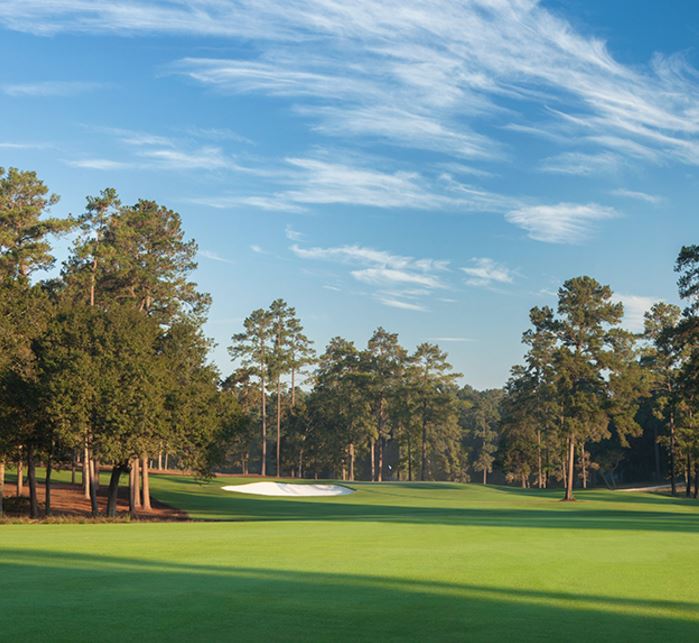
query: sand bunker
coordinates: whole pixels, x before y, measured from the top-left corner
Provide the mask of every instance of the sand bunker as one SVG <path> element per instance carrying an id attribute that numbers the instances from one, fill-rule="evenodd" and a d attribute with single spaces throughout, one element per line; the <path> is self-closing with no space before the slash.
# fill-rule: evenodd
<path id="1" fill-rule="evenodd" d="M 297 497 L 318 496 L 334 496 L 347 495 L 353 493 L 353 490 L 343 486 L 327 484 L 299 484 L 272 482 L 257 482 L 240 485 L 233 485 L 221 487 L 223 490 L 246 494 L 269 496 Z"/>

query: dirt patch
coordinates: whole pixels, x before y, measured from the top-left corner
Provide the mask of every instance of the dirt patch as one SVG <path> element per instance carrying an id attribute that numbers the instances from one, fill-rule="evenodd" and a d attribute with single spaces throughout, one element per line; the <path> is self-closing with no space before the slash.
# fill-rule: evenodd
<path id="1" fill-rule="evenodd" d="M 52 515 L 58 518 L 67 518 L 86 519 L 91 517 L 91 505 L 89 499 L 84 498 L 81 486 L 62 483 L 54 483 L 51 487 L 51 497 Z M 142 521 L 184 521 L 189 519 L 187 513 L 151 498 L 152 512 L 148 513 L 137 511 L 136 519 Z M 17 498 L 15 486 L 5 484 L 4 508 L 6 516 L 10 518 L 23 518 L 29 516 L 29 505 L 28 490 L 25 484 L 24 495 Z M 128 517 L 128 488 L 120 488 L 117 506 L 117 517 L 122 518 Z M 98 505 L 100 514 L 105 515 L 107 502 L 107 487 L 101 486 L 98 495 Z M 45 503 L 45 488 L 42 482 L 37 489 L 40 510 L 43 514 Z"/>

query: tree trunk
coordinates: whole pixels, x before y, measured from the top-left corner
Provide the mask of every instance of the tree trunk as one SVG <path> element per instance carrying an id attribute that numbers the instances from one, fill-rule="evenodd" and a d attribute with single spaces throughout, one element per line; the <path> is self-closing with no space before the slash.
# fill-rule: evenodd
<path id="1" fill-rule="evenodd" d="M 140 500 L 140 491 L 137 479 L 137 466 L 138 458 L 132 458 L 130 462 L 129 471 L 129 512 L 131 517 L 136 517 L 137 500 Z"/>
<path id="2" fill-rule="evenodd" d="M 265 381 L 264 376 L 261 380 L 261 412 L 262 424 L 261 431 L 262 429 L 261 460 L 261 476 L 266 477 L 266 459 L 267 455 L 266 432 L 266 402 Z"/>
<path id="3" fill-rule="evenodd" d="M 541 431 L 539 428 L 537 431 L 537 487 L 542 489 L 543 483 L 542 463 L 541 440 Z"/>
<path id="4" fill-rule="evenodd" d="M 91 469 L 92 474 L 94 479 L 94 485 L 97 492 L 100 488 L 99 462 L 93 456 L 90 463 Z"/>
<path id="5" fill-rule="evenodd" d="M 426 415 L 423 408 L 422 420 L 421 439 L 421 457 L 420 480 L 425 482 L 427 470 L 427 426 Z"/>
<path id="6" fill-rule="evenodd" d="M 49 517 L 52 513 L 51 502 L 51 480 L 53 464 L 52 454 L 50 451 L 47 457 L 46 467 L 45 484 L 45 515 Z"/>
<path id="7" fill-rule="evenodd" d="M 93 255 L 93 260 L 91 270 L 90 293 L 90 306 L 93 307 L 95 303 L 95 287 L 96 281 L 97 261 L 97 257 Z M 97 237 L 97 241 L 99 244 L 99 237 Z"/>
<path id="8" fill-rule="evenodd" d="M 82 478 L 83 494 L 86 499 L 90 499 L 90 480 L 91 476 L 90 471 L 90 462 L 89 451 L 86 445 L 83 450 L 82 465 Z"/>
<path id="9" fill-rule="evenodd" d="M 30 517 L 34 519 L 39 518 L 39 511 L 37 491 L 37 485 L 35 464 L 34 449 L 30 444 L 27 449 L 27 469 L 30 503 Z"/>
<path id="10" fill-rule="evenodd" d="M 696 500 L 699 496 L 699 464 L 695 460 L 694 469 L 694 485 L 693 496 Z"/>
<path id="11" fill-rule="evenodd" d="M 690 497 L 691 493 L 691 460 L 689 451 L 688 449 L 686 457 L 686 497 Z"/>
<path id="12" fill-rule="evenodd" d="M 574 481 L 574 472 L 575 450 L 575 439 L 573 435 L 568 438 L 569 443 L 567 469 L 568 469 L 567 473 L 566 488 L 564 500 L 567 501 L 573 501 L 574 499 L 573 493 Z"/>
<path id="13" fill-rule="evenodd" d="M 410 432 L 408 432 L 408 479 L 411 483 L 413 480 L 412 461 L 413 459 L 412 446 L 412 442 Z"/>
<path id="14" fill-rule="evenodd" d="M 582 478 L 582 483 L 583 489 L 587 489 L 587 465 L 585 449 L 584 444 L 584 440 L 581 446 L 581 453 L 580 457 Z"/>
<path id="15" fill-rule="evenodd" d="M 95 467 L 95 463 L 91 453 L 87 451 L 88 472 L 89 484 L 89 495 L 91 502 L 91 511 L 93 516 L 97 516 L 99 512 L 98 499 L 97 500 L 98 488 L 98 473 Z"/>
<path id="16" fill-rule="evenodd" d="M 401 481 L 402 477 L 402 468 L 403 464 L 402 455 L 402 446 L 401 442 L 399 438 L 393 438 L 396 440 L 397 452 L 397 459 L 395 473 L 395 478 L 391 478 Z"/>
<path id="17" fill-rule="evenodd" d="M 378 439 L 378 457 L 377 476 L 377 480 L 382 483 L 383 479 L 383 452 L 384 438 L 380 435 Z"/>
<path id="18" fill-rule="evenodd" d="M 281 383 L 280 378 L 278 375 L 276 389 L 277 395 L 276 424 L 277 422 L 276 429 L 277 433 L 276 440 L 276 473 L 277 477 L 281 476 L 280 456 L 281 452 Z"/>
<path id="19" fill-rule="evenodd" d="M 163 468 L 162 451 L 163 450 L 159 450 L 158 455 L 158 465 L 157 467 L 159 471 L 162 471 Z"/>
<path id="20" fill-rule="evenodd" d="M 148 457 L 146 453 L 143 453 L 141 461 L 142 465 L 142 486 L 143 492 L 142 507 L 145 512 L 152 512 L 149 485 L 149 468 Z"/>
<path id="21" fill-rule="evenodd" d="M 483 469 L 483 485 L 487 485 L 487 467 L 484 466 Z M 522 478 L 523 480 L 523 475 Z"/>
<path id="22" fill-rule="evenodd" d="M 371 481 L 375 481 L 375 441 L 373 437 L 370 440 L 370 457 L 371 477 Z"/>
<path id="23" fill-rule="evenodd" d="M 295 366 L 292 366 L 291 375 L 291 409 L 295 408 L 295 370 L 296 372 Z"/>
<path id="24" fill-rule="evenodd" d="M 23 495 L 24 491 L 24 473 L 23 460 L 20 458 L 17 463 L 17 471 L 16 494 L 18 497 Z"/>
<path id="25" fill-rule="evenodd" d="M 72 450 L 71 463 L 71 484 L 74 485 L 76 484 L 76 450 L 74 449 Z"/>
<path id="26" fill-rule="evenodd" d="M 349 480 L 354 482 L 355 478 L 355 450 L 354 443 L 350 443 L 349 446 L 350 468 L 349 469 Z"/>
<path id="27" fill-rule="evenodd" d="M 169 453 L 166 447 L 165 454 L 165 460 L 164 464 L 165 470 L 169 470 Z"/>
<path id="28" fill-rule="evenodd" d="M 5 461 L 1 459 L 0 464 L 0 517 L 2 517 L 4 512 L 3 505 L 4 497 L 5 475 Z"/>
<path id="29" fill-rule="evenodd" d="M 132 461 L 131 466 L 133 472 L 134 480 L 134 490 L 135 488 L 134 503 L 135 509 L 142 509 L 141 494 L 140 465 L 139 457 L 134 457 Z"/>
<path id="30" fill-rule="evenodd" d="M 112 518 L 116 516 L 118 496 L 119 482 L 122 472 L 125 467 L 121 464 L 113 465 L 107 495 L 107 501 L 106 516 Z"/>
<path id="31" fill-rule="evenodd" d="M 670 470 L 671 492 L 672 497 L 677 495 L 675 473 L 676 466 L 675 457 L 675 430 L 674 413 L 672 410 L 670 413 Z"/>

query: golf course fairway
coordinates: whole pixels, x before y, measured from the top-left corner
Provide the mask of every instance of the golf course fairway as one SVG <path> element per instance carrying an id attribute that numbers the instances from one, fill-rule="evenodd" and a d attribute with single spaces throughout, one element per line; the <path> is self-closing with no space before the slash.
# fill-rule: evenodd
<path id="1" fill-rule="evenodd" d="M 152 492 L 156 499 L 187 511 L 193 522 L 74 524 L 0 524 L 1 634 L 4 640 L 157 640 L 212 641 L 223 640 L 360 641 L 409 640 L 560 641 L 583 640 L 647 641 L 696 641 L 699 637 L 699 513 L 694 502 L 652 494 L 592 490 L 577 492 L 577 503 L 560 503 L 561 490 L 544 491 L 443 483 L 345 483 L 356 492 L 342 497 L 278 498 L 227 493 L 220 487 L 250 481 L 220 477 L 204 485 L 186 477 L 153 475 Z"/>

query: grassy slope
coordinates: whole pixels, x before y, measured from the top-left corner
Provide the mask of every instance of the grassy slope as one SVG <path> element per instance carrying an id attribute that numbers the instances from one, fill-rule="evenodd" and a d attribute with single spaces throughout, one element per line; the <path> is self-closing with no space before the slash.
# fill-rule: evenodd
<path id="1" fill-rule="evenodd" d="M 357 484 L 355 495 L 334 498 L 300 499 L 254 498 L 221 491 L 219 487 L 236 481 L 219 479 L 205 487 L 187 479 L 153 476 L 154 492 L 160 499 L 188 510 L 194 518 L 237 521 L 173 524 L 0 525 L 0 576 L 5 582 L 0 601 L 0 613 L 14 615 L 1 628 L 2 637 L 117 640 L 127 637 L 200 640 L 217 640 L 248 637 L 294 640 L 432 640 L 436 639 L 529 640 L 696 640 L 699 629 L 699 514 L 696 503 L 647 494 L 627 494 L 596 491 L 580 493 L 578 504 L 560 504 L 557 493 L 443 484 Z"/>

